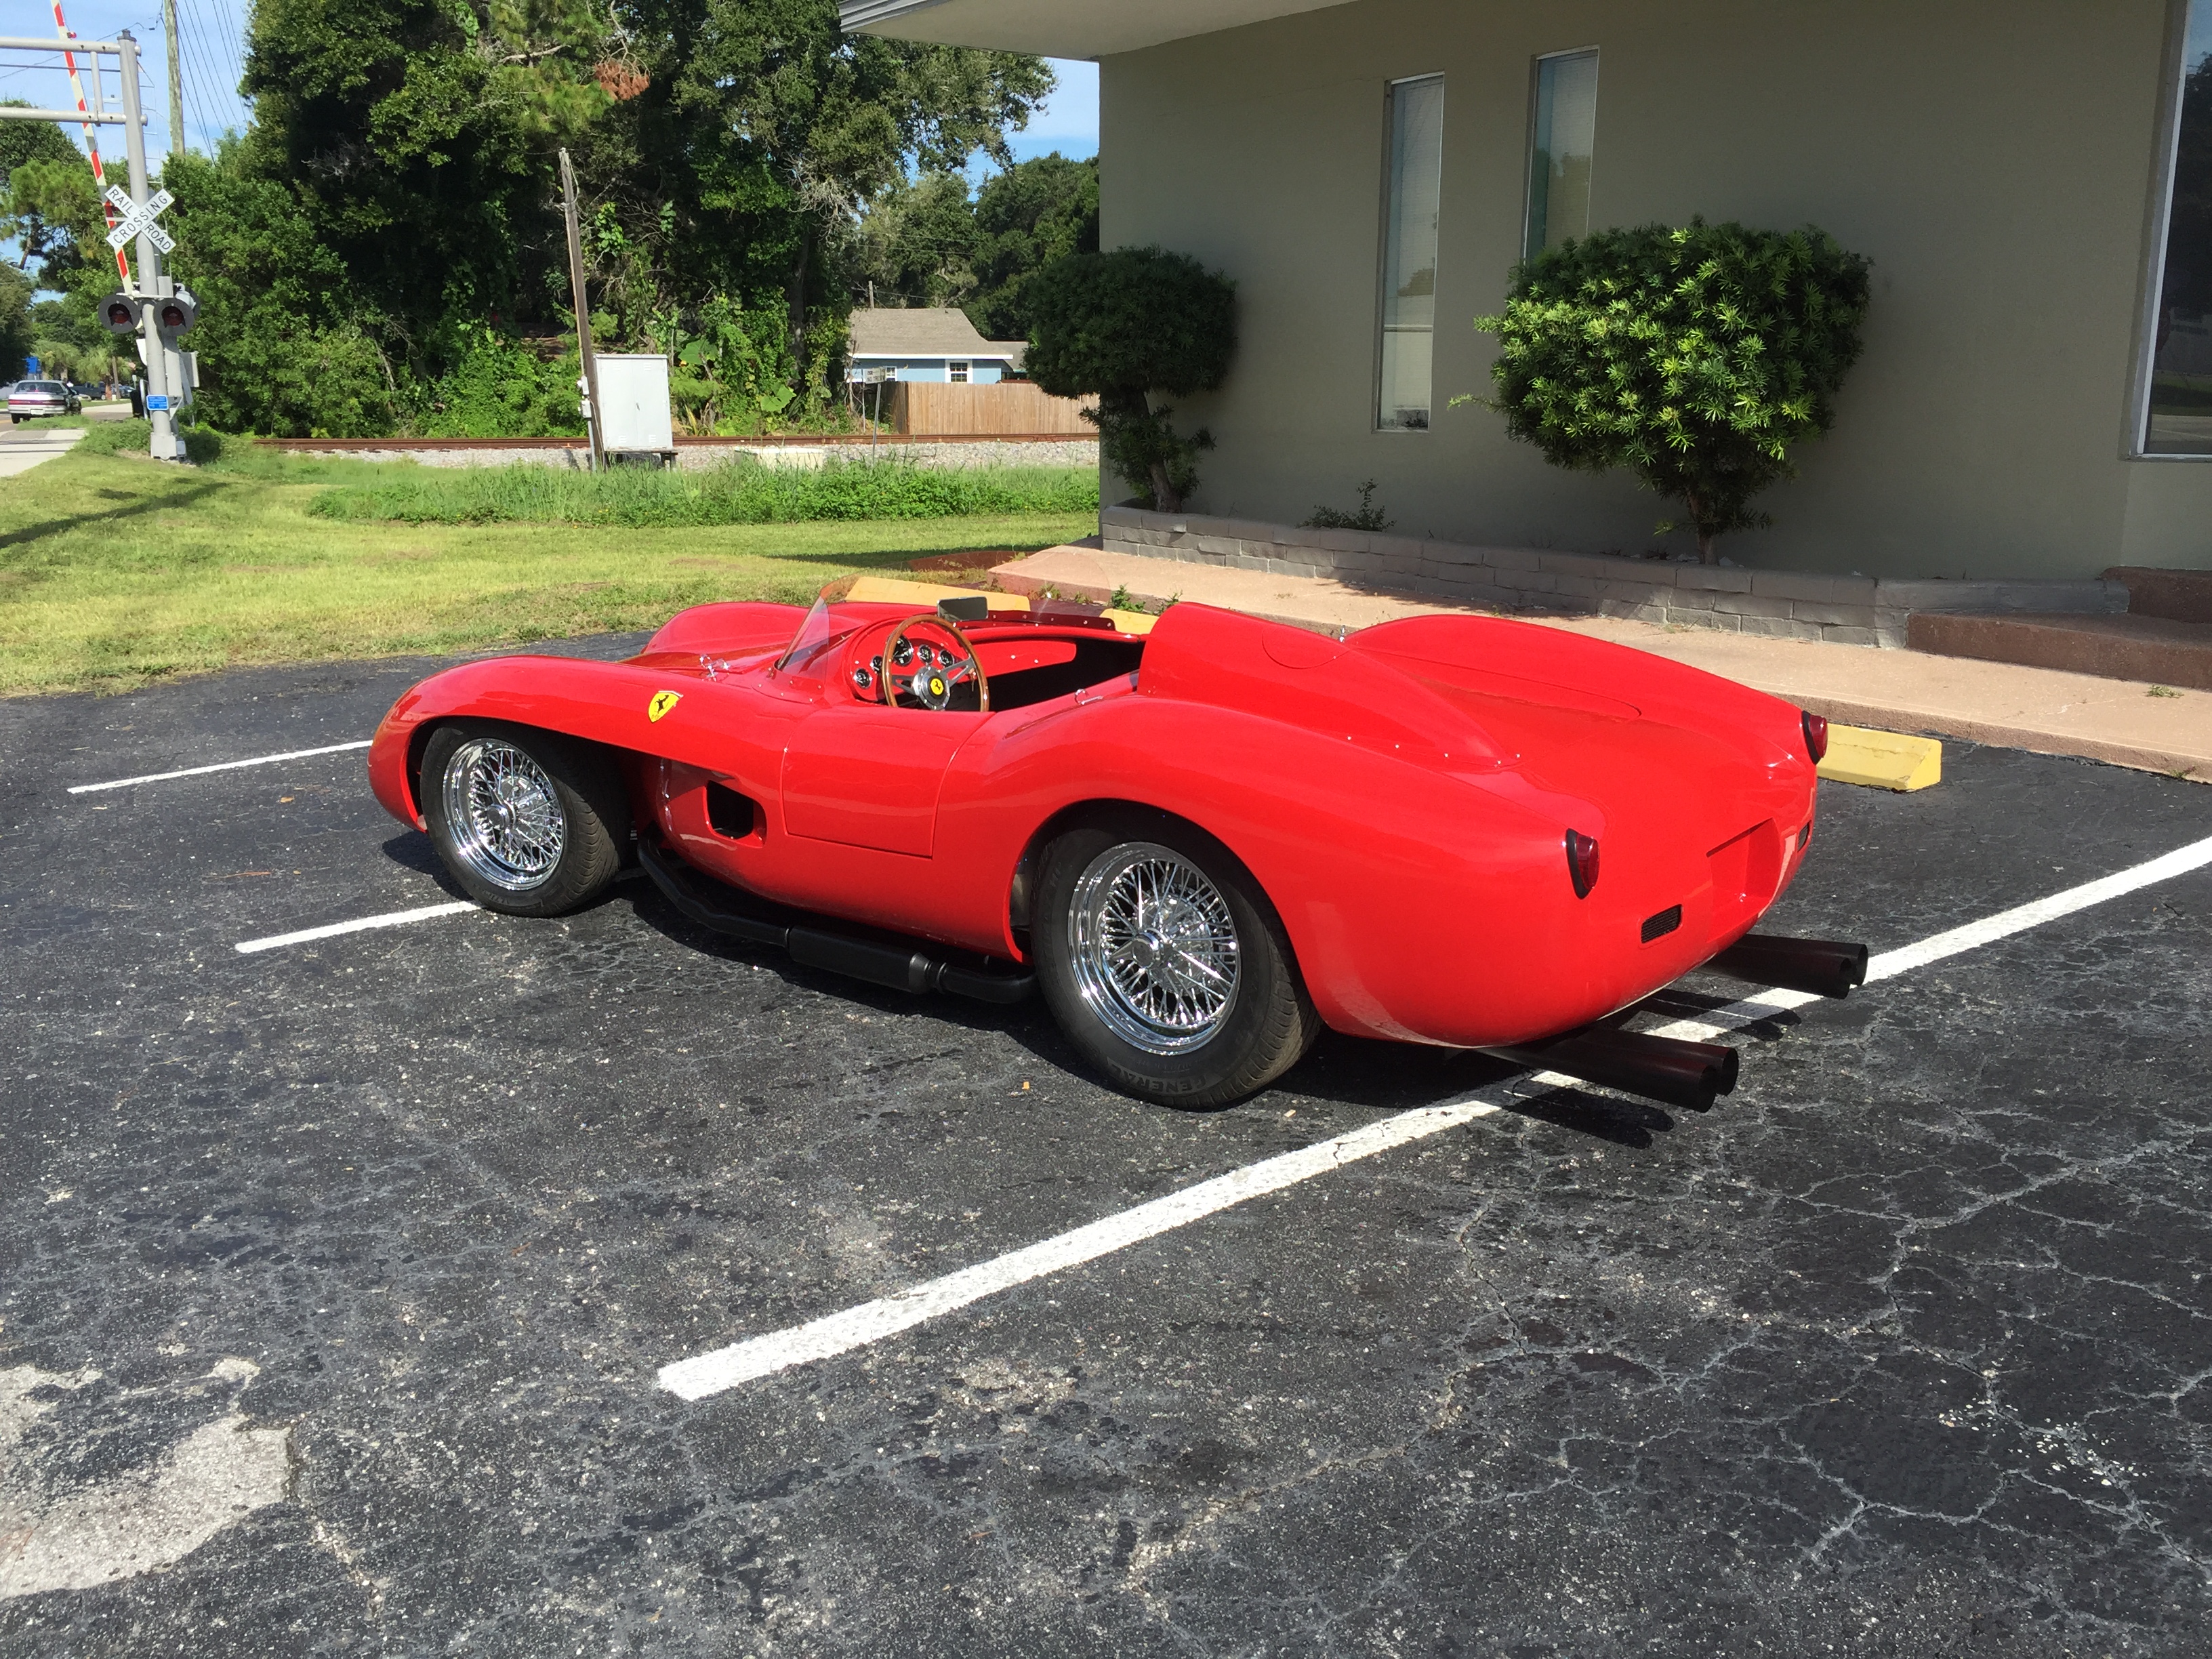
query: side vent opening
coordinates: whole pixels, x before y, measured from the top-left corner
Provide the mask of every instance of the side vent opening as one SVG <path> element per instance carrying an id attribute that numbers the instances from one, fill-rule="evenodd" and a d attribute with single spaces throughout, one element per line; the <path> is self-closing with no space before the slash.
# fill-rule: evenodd
<path id="1" fill-rule="evenodd" d="M 754 800 L 718 782 L 709 781 L 706 787 L 708 817 L 710 826 L 718 835 L 732 839 L 750 838 L 761 826 L 759 810 Z"/>
<path id="2" fill-rule="evenodd" d="M 1647 945 L 1677 930 L 1682 921 L 1682 907 L 1678 903 L 1645 919 L 1641 926 L 1641 942 Z"/>

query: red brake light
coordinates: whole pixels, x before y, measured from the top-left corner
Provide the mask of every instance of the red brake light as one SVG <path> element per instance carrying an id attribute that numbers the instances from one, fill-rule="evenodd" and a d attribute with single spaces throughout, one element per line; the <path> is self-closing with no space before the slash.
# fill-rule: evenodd
<path id="1" fill-rule="evenodd" d="M 1600 848 L 1596 840 L 1569 829 L 1565 835 L 1565 848 L 1571 880 L 1577 898 L 1585 898 L 1596 883 L 1600 869 Z"/>
<path id="2" fill-rule="evenodd" d="M 1808 712 L 1803 712 L 1801 716 L 1807 751 L 1813 763 L 1817 765 L 1823 760 L 1827 748 L 1829 722 L 1826 718 Z"/>

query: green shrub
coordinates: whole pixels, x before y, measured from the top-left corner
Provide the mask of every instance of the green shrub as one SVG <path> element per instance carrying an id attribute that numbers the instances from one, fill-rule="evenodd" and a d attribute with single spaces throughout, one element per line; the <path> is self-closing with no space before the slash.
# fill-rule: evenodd
<path id="1" fill-rule="evenodd" d="M 1152 406 L 1152 392 L 1178 397 L 1220 386 L 1235 349 L 1234 283 L 1186 256 L 1147 247 L 1069 255 L 1038 270 L 1024 288 L 1032 325 L 1024 370 L 1045 392 L 1056 396 L 1097 395 L 1102 454 L 1115 473 L 1139 489 L 1145 505 L 1176 512 L 1196 489 L 1196 454 L 1213 446 L 1208 431 L 1182 438 L 1171 425 L 1172 408 Z"/>
<path id="2" fill-rule="evenodd" d="M 1476 319 L 1476 328 L 1500 337 L 1491 405 L 1504 413 L 1511 436 L 1537 446 L 1554 465 L 1591 471 L 1626 466 L 1656 493 L 1681 503 L 1684 517 L 1657 529 L 1694 528 L 1702 559 L 1713 562 L 1715 537 L 1771 522 L 1747 505 L 1753 495 L 1793 474 L 1790 447 L 1829 430 L 1834 397 L 1860 349 L 1859 327 L 1869 303 L 1869 263 L 1814 226 L 1784 234 L 1693 219 L 1689 225 L 1603 231 L 1550 250 L 1515 269 L 1503 313 Z"/>
<path id="3" fill-rule="evenodd" d="M 120 420 L 87 422 L 86 435 L 72 447 L 71 453 L 147 455 L 151 437 L 150 422 L 143 418 L 128 418 Z M 223 458 L 227 444 L 222 435 L 204 428 L 187 427 L 183 428 L 188 459 L 195 464 L 208 465 Z"/>
<path id="4" fill-rule="evenodd" d="M 374 484 L 328 488 L 308 506 L 309 513 L 327 519 L 428 523 L 550 522 L 652 526 L 710 526 L 823 520 L 888 520 L 1095 511 L 1098 501 L 1097 472 L 1089 469 L 1006 468 L 932 469 L 899 462 L 833 461 L 818 470 L 764 466 L 748 457 L 697 472 L 623 467 L 596 474 L 539 465 L 444 469 L 393 464 Z"/>
<path id="5" fill-rule="evenodd" d="M 462 345 L 451 369 L 417 394 L 417 404 L 410 424 L 418 435 L 441 437 L 529 437 L 581 435 L 585 430 L 579 389 L 580 353 L 572 342 L 562 355 L 546 361 L 514 337 L 484 327 Z"/>

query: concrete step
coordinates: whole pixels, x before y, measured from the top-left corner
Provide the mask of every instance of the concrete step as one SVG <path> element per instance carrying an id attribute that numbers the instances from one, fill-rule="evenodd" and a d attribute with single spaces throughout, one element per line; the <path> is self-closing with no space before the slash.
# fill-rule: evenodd
<path id="1" fill-rule="evenodd" d="M 2180 622 L 2212 624 L 2212 571 L 2124 567 L 2106 570 L 2104 578 L 2122 583 L 2129 591 L 2129 613 Z"/>
<path id="2" fill-rule="evenodd" d="M 2196 623 L 2130 612 L 2124 615 L 1914 613 L 1908 621 L 1907 642 L 1911 649 L 1936 655 L 1997 662 L 2200 690 L 2212 690 L 2212 619 Z"/>

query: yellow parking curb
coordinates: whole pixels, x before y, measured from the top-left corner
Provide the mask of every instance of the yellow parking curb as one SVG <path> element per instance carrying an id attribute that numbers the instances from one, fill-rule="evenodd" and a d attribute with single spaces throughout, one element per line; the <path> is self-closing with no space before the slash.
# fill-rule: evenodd
<path id="1" fill-rule="evenodd" d="M 1816 770 L 1821 779 L 1906 792 L 1917 791 L 1939 782 L 1942 772 L 1942 744 L 1936 739 L 1834 724 L 1829 726 L 1826 754 Z"/>

